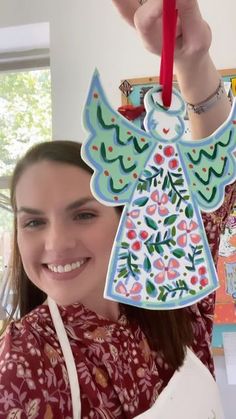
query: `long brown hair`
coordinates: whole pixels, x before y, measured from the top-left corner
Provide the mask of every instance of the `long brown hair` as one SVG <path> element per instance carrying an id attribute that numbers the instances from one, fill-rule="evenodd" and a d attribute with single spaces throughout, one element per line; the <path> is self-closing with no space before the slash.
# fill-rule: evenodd
<path id="1" fill-rule="evenodd" d="M 22 317 L 41 304 L 45 301 L 46 297 L 45 293 L 36 287 L 27 276 L 24 270 L 17 242 L 16 203 L 15 193 L 17 184 L 21 176 L 28 167 L 38 162 L 45 161 L 50 161 L 73 165 L 83 169 L 92 174 L 92 170 L 85 163 L 80 157 L 81 144 L 71 141 L 54 141 L 41 143 L 33 146 L 17 164 L 13 174 L 11 186 L 11 202 L 14 214 L 14 229 L 11 280 L 11 285 L 13 290 L 14 296 L 12 311 L 10 318 L 11 320 L 17 308 L 19 308 L 20 316 Z M 185 355 L 185 350 L 187 345 L 191 345 L 192 339 L 192 333 L 191 320 L 187 309 L 156 311 L 138 308 L 132 306 L 121 304 L 121 311 L 125 313 L 128 319 L 131 323 L 138 323 L 145 334 L 152 350 L 159 351 L 163 353 L 165 359 L 174 369 L 178 368 L 182 365 Z M 120 208 L 116 209 L 121 212 Z"/>

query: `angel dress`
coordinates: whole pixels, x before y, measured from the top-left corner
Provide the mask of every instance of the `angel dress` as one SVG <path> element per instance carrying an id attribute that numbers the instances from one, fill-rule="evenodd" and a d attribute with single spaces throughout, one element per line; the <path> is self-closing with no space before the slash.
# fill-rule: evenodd
<path id="1" fill-rule="evenodd" d="M 162 354 L 150 351 L 147 340 L 139 325 L 130 323 L 123 314 L 116 322 L 105 319 L 80 304 L 58 308 L 63 321 L 75 362 L 80 389 L 82 418 L 130 419 L 146 413 L 158 401 L 176 373 L 165 361 Z M 0 342 L 0 419 L 69 419 L 73 418 L 71 392 L 65 361 L 51 316 L 47 305 L 41 305 L 19 321 L 11 323 Z M 210 346 L 214 305 L 214 295 L 210 295 L 198 303 L 183 310 L 189 310 L 191 314 L 194 338 L 191 350 L 212 374 L 213 364 Z M 210 244 L 215 244 L 218 239 L 235 200 L 236 184 L 228 188 L 224 206 L 213 214 L 208 214 L 205 225 Z M 215 257 L 217 247 L 211 247 Z"/>

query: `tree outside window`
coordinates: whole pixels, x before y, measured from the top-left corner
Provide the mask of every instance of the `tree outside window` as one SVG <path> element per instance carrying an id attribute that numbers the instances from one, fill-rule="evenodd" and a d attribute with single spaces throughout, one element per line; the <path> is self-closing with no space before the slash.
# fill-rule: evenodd
<path id="1" fill-rule="evenodd" d="M 40 70 L 35 70 L 4 73 L 0 74 L 0 276 L 3 269 L 4 241 L 3 236 L 12 231 L 12 215 L 9 209 L 9 189 L 3 186 L 3 181 L 10 177 L 16 163 L 31 145 L 39 142 L 51 140 L 52 136 L 51 125 L 51 88 L 50 69 L 42 69 Z"/>

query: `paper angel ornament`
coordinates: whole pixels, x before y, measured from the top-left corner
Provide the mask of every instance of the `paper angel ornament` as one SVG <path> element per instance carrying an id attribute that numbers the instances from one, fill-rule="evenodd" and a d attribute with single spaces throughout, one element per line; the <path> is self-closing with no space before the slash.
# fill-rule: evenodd
<path id="1" fill-rule="evenodd" d="M 84 111 L 85 128 L 91 133 L 82 148 L 82 157 L 94 170 L 91 182 L 91 188 L 95 197 L 103 204 L 113 206 L 124 205 L 123 211 L 111 254 L 104 295 L 106 298 L 133 305 L 153 309 L 172 309 L 189 305 L 199 300 L 217 288 L 218 284 L 217 276 L 205 233 L 200 211 L 213 211 L 222 204 L 225 185 L 233 182 L 236 176 L 236 167 L 233 152 L 236 146 L 236 108 L 235 103 L 227 121 L 214 134 L 203 140 L 197 141 L 183 141 L 185 105 L 178 91 L 173 91 L 171 108 L 167 109 L 162 105 L 161 85 L 151 89 L 145 96 L 146 117 L 144 123 L 146 131 L 136 127 L 115 111 L 108 103 L 99 80 L 99 76 L 95 72 L 91 85 Z"/>

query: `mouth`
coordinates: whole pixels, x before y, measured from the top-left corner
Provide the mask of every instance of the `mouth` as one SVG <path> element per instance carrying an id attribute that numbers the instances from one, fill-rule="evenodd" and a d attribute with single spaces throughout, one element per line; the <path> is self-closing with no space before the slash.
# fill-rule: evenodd
<path id="1" fill-rule="evenodd" d="M 45 265 L 49 270 L 53 272 L 60 273 L 70 272 L 76 270 L 76 269 L 81 267 L 87 260 L 87 258 L 84 258 L 80 260 L 69 264 L 62 265 L 50 264 Z"/>
<path id="2" fill-rule="evenodd" d="M 43 264 L 43 267 L 52 278 L 59 279 L 69 279 L 80 273 L 88 262 L 90 258 L 84 258 L 79 260 L 72 263 L 67 263 L 63 265 L 61 264 Z"/>

